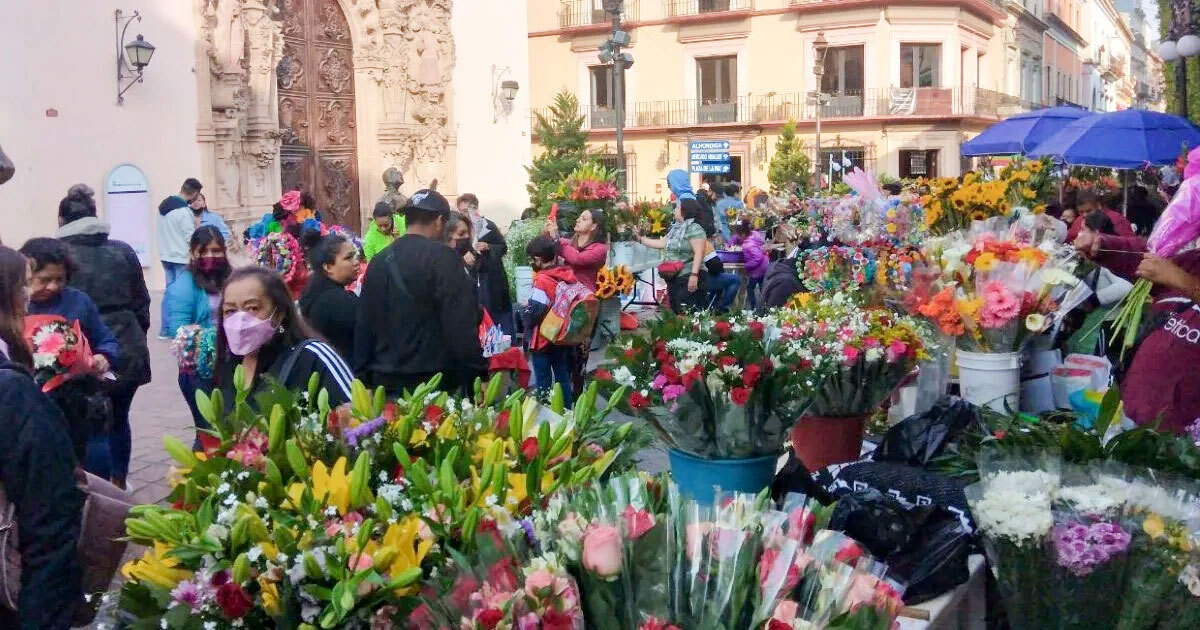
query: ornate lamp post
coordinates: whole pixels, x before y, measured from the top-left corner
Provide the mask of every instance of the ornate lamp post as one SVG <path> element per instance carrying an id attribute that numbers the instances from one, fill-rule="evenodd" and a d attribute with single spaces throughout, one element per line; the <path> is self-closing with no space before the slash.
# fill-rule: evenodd
<path id="1" fill-rule="evenodd" d="M 625 105 L 624 100 L 624 71 L 633 65 L 633 56 L 627 52 L 622 52 L 622 48 L 629 46 L 631 42 L 630 34 L 621 28 L 623 0 L 603 0 L 603 8 L 611 17 L 612 28 L 610 38 L 601 47 L 599 58 L 602 63 L 611 63 L 613 67 L 613 95 L 615 102 L 616 123 L 615 128 L 616 149 L 618 156 L 618 168 L 617 181 L 618 187 L 623 193 L 626 189 L 626 159 L 624 148 Z"/>
<path id="2" fill-rule="evenodd" d="M 808 94 L 809 102 L 815 103 L 815 135 L 814 158 L 812 163 L 813 175 L 813 188 L 818 191 L 821 187 L 820 180 L 820 175 L 822 171 L 820 160 L 821 136 L 821 117 L 824 98 L 822 87 L 825 57 L 828 51 L 828 42 L 825 37 L 823 31 L 819 31 L 814 44 L 814 66 L 813 70 L 816 80 L 816 89 Z"/>
<path id="3" fill-rule="evenodd" d="M 1187 58 L 1200 55 L 1200 37 L 1190 33 L 1192 27 L 1191 0 L 1171 0 L 1171 15 L 1172 21 L 1169 31 L 1171 38 L 1160 42 L 1158 49 L 1160 57 L 1166 62 L 1176 62 L 1176 95 L 1178 99 L 1178 114 L 1186 118 L 1189 117 L 1187 86 Z"/>

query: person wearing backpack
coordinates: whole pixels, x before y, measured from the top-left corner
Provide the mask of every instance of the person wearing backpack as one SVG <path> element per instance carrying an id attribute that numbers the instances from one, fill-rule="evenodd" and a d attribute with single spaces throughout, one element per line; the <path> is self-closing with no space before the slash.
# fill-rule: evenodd
<path id="1" fill-rule="evenodd" d="M 527 305 L 522 308 L 524 329 L 530 332 L 528 338 L 536 384 L 540 396 L 547 396 L 553 384 L 557 383 L 562 387 L 565 405 L 569 408 L 573 401 L 572 366 L 574 355 L 578 350 L 578 344 L 559 343 L 558 334 L 553 338 L 547 338 L 547 327 L 543 326 L 552 310 L 572 310 L 563 304 L 567 291 L 588 291 L 578 281 L 572 268 L 558 264 L 559 245 L 556 239 L 542 234 L 534 239 L 526 246 L 526 253 L 535 272 L 532 291 Z"/>

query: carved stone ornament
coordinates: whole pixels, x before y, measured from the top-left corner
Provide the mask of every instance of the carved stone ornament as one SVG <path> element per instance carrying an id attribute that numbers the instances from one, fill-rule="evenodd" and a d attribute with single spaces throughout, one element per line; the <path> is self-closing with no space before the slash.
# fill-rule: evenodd
<path id="1" fill-rule="evenodd" d="M 341 49 L 331 48 L 326 51 L 319 63 L 319 71 L 322 84 L 327 87 L 331 92 L 339 94 L 344 93 L 353 75 L 347 53 Z"/>
<path id="2" fill-rule="evenodd" d="M 326 139 L 330 145 L 342 145 L 351 142 L 355 126 L 352 115 L 348 108 L 348 103 L 341 101 L 331 101 L 321 107 L 318 119 L 318 123 L 322 129 Z"/>
<path id="3" fill-rule="evenodd" d="M 279 153 L 280 144 L 284 134 L 283 130 L 276 129 L 266 131 L 262 136 L 248 141 L 244 143 L 244 150 L 247 156 L 252 157 L 259 168 L 265 168 L 272 165 Z"/>

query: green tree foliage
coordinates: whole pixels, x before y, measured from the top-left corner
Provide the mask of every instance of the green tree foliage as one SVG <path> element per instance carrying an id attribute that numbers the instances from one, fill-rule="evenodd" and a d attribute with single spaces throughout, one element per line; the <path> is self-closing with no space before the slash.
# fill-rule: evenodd
<path id="1" fill-rule="evenodd" d="M 811 161 L 808 156 L 803 142 L 796 137 L 796 123 L 793 119 L 783 126 L 776 145 L 776 150 L 769 164 L 768 177 L 773 193 L 803 193 L 810 185 L 812 176 Z"/>
<path id="2" fill-rule="evenodd" d="M 1187 86 L 1189 118 L 1194 121 L 1200 119 L 1200 58 L 1193 57 L 1188 60 L 1187 67 Z M 1175 115 L 1179 110 L 1179 103 L 1176 85 L 1176 74 L 1179 61 L 1163 63 L 1163 74 L 1166 111 Z M 1163 39 L 1168 39 L 1171 34 L 1171 28 L 1173 19 L 1171 13 L 1171 0 L 1158 0 L 1160 33 Z M 1200 2 L 1192 0 L 1192 12 L 1194 16 L 1200 14 Z M 1195 32 L 1194 24 L 1185 28 L 1184 32 Z"/>
<path id="3" fill-rule="evenodd" d="M 585 118 L 580 112 L 579 101 L 574 94 L 564 90 L 557 94 L 550 108 L 550 117 L 537 112 L 534 128 L 534 133 L 544 152 L 533 159 L 532 166 L 527 168 L 530 182 L 526 186 L 530 196 L 530 206 L 543 215 L 547 213 L 554 198 L 561 185 L 574 170 L 591 158 L 586 144 L 588 134 L 584 128 Z"/>

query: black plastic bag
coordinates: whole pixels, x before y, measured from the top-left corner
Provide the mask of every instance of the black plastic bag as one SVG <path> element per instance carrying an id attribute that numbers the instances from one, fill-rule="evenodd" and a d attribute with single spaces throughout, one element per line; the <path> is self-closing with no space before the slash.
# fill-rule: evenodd
<path id="1" fill-rule="evenodd" d="M 789 493 L 799 493 L 818 501 L 825 506 L 833 502 L 834 498 L 813 476 L 794 452 L 789 449 L 787 462 L 776 474 L 771 486 L 771 497 L 776 502 L 781 502 Z"/>
<path id="2" fill-rule="evenodd" d="M 921 468 L 897 463 L 864 461 L 848 465 L 839 470 L 836 477 L 829 481 L 826 489 L 839 498 L 846 495 L 871 489 L 875 489 L 907 507 L 935 506 L 946 509 L 959 516 L 961 523 L 972 532 L 974 527 L 963 489 L 964 485 L 960 480 L 929 472 Z"/>
<path id="3" fill-rule="evenodd" d="M 936 506 L 908 506 L 874 488 L 844 495 L 837 501 L 828 528 L 842 531 L 859 542 L 875 556 L 888 564 L 888 576 L 906 585 L 904 600 L 907 605 L 918 604 L 938 596 L 967 581 L 969 577 L 968 558 L 971 546 L 971 536 L 955 513 Z"/>
<path id="4" fill-rule="evenodd" d="M 936 402 L 933 408 L 924 413 L 911 416 L 890 428 L 879 445 L 868 457 L 874 461 L 903 463 L 912 466 L 924 467 L 941 453 L 947 444 L 956 440 L 969 427 L 981 425 L 980 412 L 978 408 L 963 400 L 944 396 Z"/>

